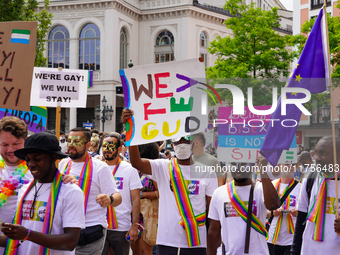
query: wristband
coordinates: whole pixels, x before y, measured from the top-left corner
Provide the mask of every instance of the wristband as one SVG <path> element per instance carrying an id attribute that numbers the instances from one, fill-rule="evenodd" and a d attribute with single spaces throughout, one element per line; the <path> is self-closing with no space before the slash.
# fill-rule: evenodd
<path id="1" fill-rule="evenodd" d="M 110 197 L 110 206 L 114 201 L 114 200 L 112 196 L 114 194 L 112 194 L 108 197 Z"/>
<path id="2" fill-rule="evenodd" d="M 29 229 L 27 229 L 27 234 L 25 238 L 19 241 L 19 243 L 14 247 L 17 248 L 23 243 L 23 242 L 27 240 L 31 232 L 31 230 Z"/>

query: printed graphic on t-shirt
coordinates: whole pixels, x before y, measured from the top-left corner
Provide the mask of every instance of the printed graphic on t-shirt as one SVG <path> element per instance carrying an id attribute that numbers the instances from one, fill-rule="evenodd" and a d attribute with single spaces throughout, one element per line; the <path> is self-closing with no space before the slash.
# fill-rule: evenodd
<path id="1" fill-rule="evenodd" d="M 289 195 L 290 199 L 290 207 L 295 207 L 296 205 L 296 196 L 295 196 L 291 194 Z M 282 194 L 280 194 L 280 197 L 282 197 Z"/>
<path id="2" fill-rule="evenodd" d="M 233 206 L 231 202 L 225 202 L 224 204 L 224 208 L 225 218 L 230 217 L 240 217 L 239 213 L 236 210 Z M 253 202 L 252 212 L 257 216 L 257 207 L 255 199 Z M 245 203 L 246 208 L 248 208 L 248 201 L 243 201 L 244 205 Z"/>
<path id="3" fill-rule="evenodd" d="M 336 213 L 335 198 L 333 197 L 327 197 L 326 212 L 327 214 L 331 214 L 335 215 Z M 339 198 L 338 206 L 340 207 L 339 204 L 340 200 Z"/>
<path id="4" fill-rule="evenodd" d="M 30 218 L 30 212 L 32 205 L 33 200 L 25 200 L 23 206 L 23 217 L 22 215 L 23 220 L 25 220 L 38 221 L 43 222 L 44 220 L 46 209 L 47 202 L 40 201 L 36 201 L 34 206 L 33 211 L 34 211 L 33 218 Z"/>
<path id="5" fill-rule="evenodd" d="M 122 177 L 114 177 L 114 180 L 115 178 L 117 188 L 121 190 L 123 189 L 123 182 L 124 178 Z"/>
<path id="6" fill-rule="evenodd" d="M 186 185 L 188 194 L 191 195 L 198 195 L 199 193 L 199 181 L 191 180 L 184 180 L 184 181 Z M 170 189 L 173 193 L 173 188 L 170 180 Z"/>

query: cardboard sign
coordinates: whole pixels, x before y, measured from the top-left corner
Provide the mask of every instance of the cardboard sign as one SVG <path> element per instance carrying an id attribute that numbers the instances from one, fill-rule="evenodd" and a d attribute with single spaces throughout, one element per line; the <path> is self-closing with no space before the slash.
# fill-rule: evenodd
<path id="1" fill-rule="evenodd" d="M 219 146 L 217 152 L 217 157 L 219 161 L 226 162 L 240 162 L 255 163 L 257 157 L 261 156 L 260 151 L 263 142 L 268 129 L 269 125 L 281 125 L 278 123 L 273 123 L 270 119 L 270 115 L 260 116 L 255 115 L 249 111 L 248 107 L 245 107 L 245 115 L 234 115 L 232 111 L 233 107 L 220 107 L 218 121 L 216 121 L 218 128 L 218 140 Z M 282 164 L 295 163 L 297 162 L 297 158 L 296 137 L 294 137 L 293 141 L 288 151 L 283 151 L 278 163 Z M 256 106 L 256 109 L 261 110 L 267 110 L 271 108 L 271 106 Z"/>
<path id="2" fill-rule="evenodd" d="M 0 92 L 0 107 L 17 110 L 30 111 L 30 99 L 29 97 L 31 89 L 31 83 L 35 58 L 36 48 L 37 22 L 22 22 L 17 21 L 13 22 L 0 22 Z"/>
<path id="3" fill-rule="evenodd" d="M 40 132 L 44 132 L 46 127 L 47 112 L 47 108 L 45 107 L 38 107 L 32 106 L 30 111 L 26 111 L 16 110 L 12 109 L 0 108 L 0 120 L 4 117 L 9 116 L 7 117 L 13 116 L 17 117 L 24 121 L 27 124 L 28 130 L 34 133 Z"/>
<path id="4" fill-rule="evenodd" d="M 128 69 L 120 70 L 120 74 L 124 93 L 125 107 L 130 108 L 134 111 L 134 115 L 126 124 L 126 146 L 142 144 L 184 136 L 204 131 L 207 126 L 207 98 L 205 80 L 205 65 L 197 59 L 187 60 L 151 65 L 135 67 Z"/>
<path id="5" fill-rule="evenodd" d="M 67 69 L 59 70 L 55 68 L 43 68 L 35 67 L 33 75 L 32 82 L 31 105 L 36 106 L 47 106 L 56 107 L 59 103 L 61 107 L 68 108 L 75 107 L 82 108 L 86 108 L 87 90 L 89 79 L 89 70 L 77 70 Z"/>

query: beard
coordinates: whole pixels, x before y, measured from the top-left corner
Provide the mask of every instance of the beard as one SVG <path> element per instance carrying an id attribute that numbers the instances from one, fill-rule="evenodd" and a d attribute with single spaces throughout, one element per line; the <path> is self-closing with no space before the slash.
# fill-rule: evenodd
<path id="1" fill-rule="evenodd" d="M 110 161 L 115 160 L 118 155 L 118 149 L 116 152 L 111 155 L 108 154 L 104 154 L 104 156 L 105 160 Z"/>
<path id="2" fill-rule="evenodd" d="M 69 157 L 74 160 L 74 159 L 78 159 L 82 157 L 85 153 L 86 149 L 84 147 L 84 150 L 80 151 L 76 151 L 75 153 L 71 154 L 68 152 Z"/>
<path id="3" fill-rule="evenodd" d="M 17 165 L 20 161 L 20 159 L 16 157 L 12 157 L 14 158 L 11 160 L 7 157 L 6 153 L 3 154 L 3 153 L 0 154 L 1 156 L 4 160 L 7 165 Z"/>
<path id="4" fill-rule="evenodd" d="M 234 181 L 239 184 L 243 184 L 244 183 L 248 180 L 250 179 L 248 178 L 237 178 L 235 179 L 234 177 Z"/>

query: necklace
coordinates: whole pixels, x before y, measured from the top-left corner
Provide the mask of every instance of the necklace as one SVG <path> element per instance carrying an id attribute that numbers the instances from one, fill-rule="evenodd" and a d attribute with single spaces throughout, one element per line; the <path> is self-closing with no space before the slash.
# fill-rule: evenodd
<path id="1" fill-rule="evenodd" d="M 35 192 L 33 201 L 30 209 L 30 213 L 29 214 L 31 219 L 33 219 L 34 215 L 34 207 L 36 200 L 36 199 L 38 195 L 39 190 L 40 190 L 44 183 L 41 183 L 40 187 L 37 190 L 37 183 L 35 183 L 34 188 L 35 188 Z"/>
<path id="2" fill-rule="evenodd" d="M 24 181 L 23 178 L 27 172 L 28 168 L 25 161 L 20 161 L 19 165 L 17 167 L 9 178 L 8 180 L 2 180 L 0 184 L 0 207 L 4 205 L 9 197 L 12 195 L 17 186 L 21 183 L 25 184 L 29 182 L 30 181 Z M 0 168 L 4 168 L 6 166 L 5 162 L 3 158 L 0 158 Z"/>

